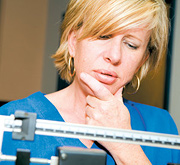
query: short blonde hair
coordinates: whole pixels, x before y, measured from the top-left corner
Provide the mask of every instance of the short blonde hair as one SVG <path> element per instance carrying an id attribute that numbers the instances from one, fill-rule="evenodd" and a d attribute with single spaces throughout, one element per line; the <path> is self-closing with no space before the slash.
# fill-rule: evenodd
<path id="1" fill-rule="evenodd" d="M 68 66 L 68 62 L 70 55 L 68 49 L 68 35 L 73 31 L 77 31 L 83 26 L 80 38 L 78 39 L 81 40 L 90 37 L 97 38 L 102 35 L 114 34 L 123 30 L 127 30 L 135 27 L 144 26 L 145 25 L 147 29 L 151 31 L 150 39 L 148 45 L 147 50 L 149 53 L 149 58 L 142 66 L 139 70 L 137 74 L 140 79 L 144 77 L 150 69 L 156 69 L 162 56 L 166 52 L 168 33 L 168 23 L 167 12 L 166 7 L 163 0 L 71 0 L 68 6 L 61 28 L 61 39 L 60 46 L 55 54 L 52 56 L 55 60 L 55 65 L 59 72 L 62 79 L 64 79 L 69 83 L 73 81 L 73 77 L 69 73 Z"/>

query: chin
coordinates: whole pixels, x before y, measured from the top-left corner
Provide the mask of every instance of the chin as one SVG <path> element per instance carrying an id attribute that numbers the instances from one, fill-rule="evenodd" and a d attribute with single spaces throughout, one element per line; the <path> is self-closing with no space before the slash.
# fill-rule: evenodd
<path id="1" fill-rule="evenodd" d="M 111 85 L 102 84 L 114 95 L 120 88 L 119 86 L 119 88 L 115 87 L 114 86 L 114 85 L 109 86 Z"/>

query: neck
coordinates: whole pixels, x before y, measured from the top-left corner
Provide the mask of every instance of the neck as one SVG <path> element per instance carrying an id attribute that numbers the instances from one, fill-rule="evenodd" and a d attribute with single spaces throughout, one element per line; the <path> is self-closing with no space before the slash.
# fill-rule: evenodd
<path id="1" fill-rule="evenodd" d="M 86 95 L 76 83 L 77 82 L 73 82 L 71 85 L 64 89 L 60 91 L 58 91 L 58 98 L 57 96 L 58 102 L 58 108 L 57 108 L 66 122 L 77 123 L 81 124 L 85 124 L 85 115 L 86 99 Z"/>
<path id="2" fill-rule="evenodd" d="M 74 105 L 74 107 L 81 108 L 81 107 L 85 108 L 86 104 L 86 96 L 87 96 L 83 91 L 77 84 L 76 86 L 76 82 L 73 82 L 67 89 L 68 95 L 72 98 Z"/>
<path id="3" fill-rule="evenodd" d="M 54 105 L 57 109 L 61 115 L 65 122 L 83 124 L 85 124 L 85 116 L 86 98 L 87 94 L 85 94 L 81 88 L 77 85 L 75 81 L 71 84 L 71 85 L 64 89 L 57 92 L 51 94 L 45 95 Z M 81 142 L 89 148 L 92 146 L 93 142 L 93 141 L 90 140 L 80 139 Z"/>

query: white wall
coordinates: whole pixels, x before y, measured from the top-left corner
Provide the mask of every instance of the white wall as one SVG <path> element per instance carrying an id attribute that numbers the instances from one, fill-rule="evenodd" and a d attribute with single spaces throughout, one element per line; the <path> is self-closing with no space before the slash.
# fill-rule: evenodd
<path id="1" fill-rule="evenodd" d="M 174 36 L 172 58 L 173 56 L 172 63 L 172 69 L 170 87 L 170 100 L 169 107 L 170 113 L 174 119 L 177 125 L 179 131 L 180 133 L 180 84 L 179 86 L 180 82 L 180 0 L 176 0 L 176 8 L 175 19 L 175 23 Z"/>

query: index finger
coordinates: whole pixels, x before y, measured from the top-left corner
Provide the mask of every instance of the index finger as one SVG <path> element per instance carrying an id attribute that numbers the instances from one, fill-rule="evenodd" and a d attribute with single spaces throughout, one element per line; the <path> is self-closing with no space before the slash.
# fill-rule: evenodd
<path id="1" fill-rule="evenodd" d="M 113 95 L 111 93 L 107 88 L 103 86 L 100 82 L 90 75 L 86 73 L 81 73 L 80 77 L 83 82 L 93 91 L 95 96 L 100 99 L 106 101 L 112 98 Z"/>

